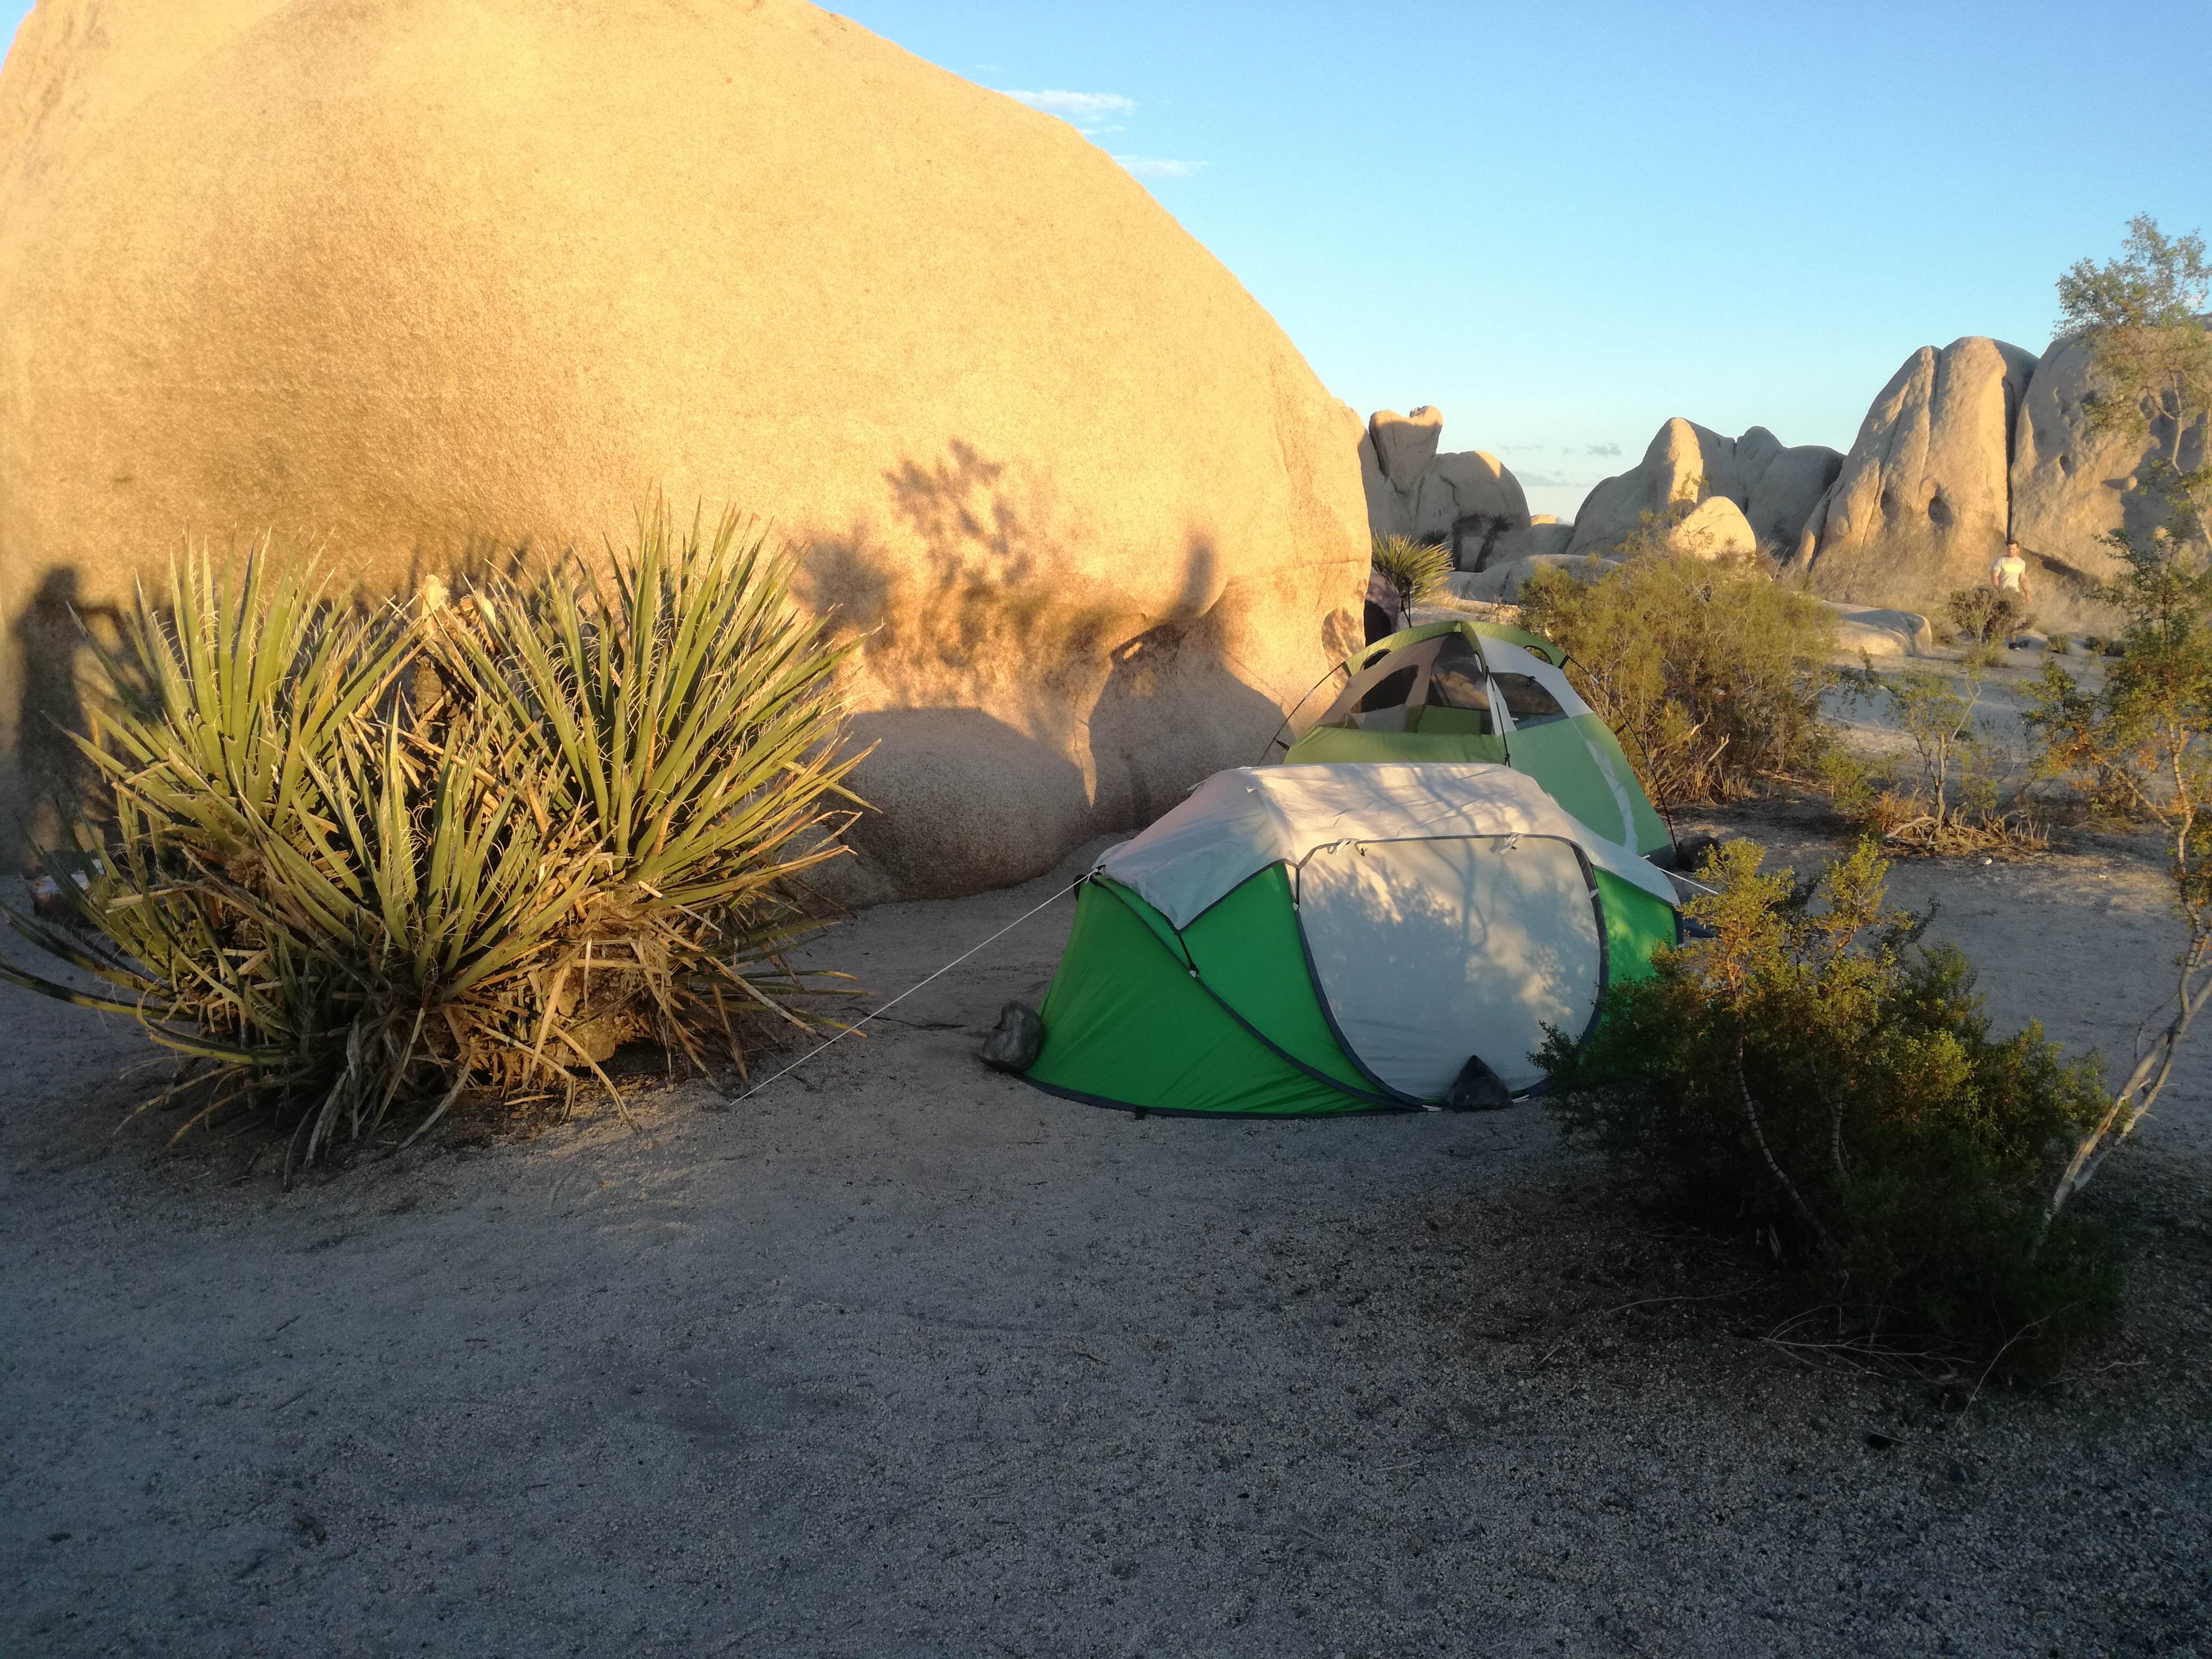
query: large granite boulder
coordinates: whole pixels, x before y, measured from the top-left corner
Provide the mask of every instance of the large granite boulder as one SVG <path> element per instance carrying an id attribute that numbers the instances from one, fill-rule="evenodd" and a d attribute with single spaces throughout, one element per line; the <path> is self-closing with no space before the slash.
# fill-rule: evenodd
<path id="1" fill-rule="evenodd" d="M 1713 495 L 1703 501 L 1666 530 L 1663 540 L 1668 552 L 1704 559 L 1752 556 L 1759 551 L 1759 543 L 1742 509 L 1725 495 Z"/>
<path id="2" fill-rule="evenodd" d="M 1390 410 L 1376 411 L 1370 418 L 1368 430 L 1383 476 L 1399 489 L 1412 493 L 1437 455 L 1443 422 L 1440 410 L 1423 404 L 1404 416 Z"/>
<path id="3" fill-rule="evenodd" d="M 2116 388 L 2094 363 L 2092 340 L 2077 335 L 2054 341 L 2035 368 L 2017 416 L 2010 465 L 2011 527 L 2051 597 L 2036 608 L 2045 619 L 2075 632 L 2110 627 L 2111 613 L 2082 599 L 2081 589 L 2117 574 L 2122 562 L 2099 539 L 2123 527 L 2143 533 L 2164 520 L 2167 503 L 2145 480 L 2152 459 L 2168 459 L 2186 471 L 2203 464 L 2208 422 L 2202 415 L 2182 429 L 2164 410 L 2152 411 L 2148 429 L 2091 426 L 2087 417 L 2091 401 L 2116 396 Z"/>
<path id="4" fill-rule="evenodd" d="M 1455 598 L 1469 602 L 1518 604 L 1528 583 L 1544 571 L 1556 571 L 1578 581 L 1597 580 L 1622 562 L 1586 555 L 1533 554 L 1508 562 L 1495 562 L 1481 572 L 1456 574 L 1447 580 L 1447 590 Z"/>
<path id="5" fill-rule="evenodd" d="M 1459 568 L 1474 569 L 1495 562 L 1499 543 L 1527 526 L 1530 515 L 1519 480 L 1494 456 L 1480 451 L 1437 453 L 1443 418 L 1436 408 L 1424 405 L 1404 416 L 1386 410 L 1371 415 L 1359 452 L 1370 530 L 1376 536 L 1406 535 L 1448 545 Z"/>
<path id="6" fill-rule="evenodd" d="M 1717 499 L 1732 503 L 1752 526 L 1754 544 L 1780 555 L 1792 549 L 1803 523 L 1842 458 L 1823 446 L 1784 447 L 1767 428 L 1755 426 L 1735 440 L 1678 416 L 1662 425 L 1637 465 L 1596 485 L 1577 513 L 1571 550 L 1578 553 L 1615 549 L 1643 526 L 1647 514 L 1658 520 L 1680 503 L 1695 506 Z M 1818 487 L 1807 491 L 1807 479 L 1825 471 Z"/>
<path id="7" fill-rule="evenodd" d="M 1924 657 L 1935 654 L 1936 642 L 1932 628 L 1926 616 L 1905 611 L 1856 607 L 1831 600 L 1821 600 L 1834 616 L 1835 641 L 1838 652 L 1846 656 L 1892 657 Z"/>
<path id="8" fill-rule="evenodd" d="M 41 0 L 0 70 L 0 741 L 37 769 L 46 714 L 72 715 L 73 607 L 94 617 L 165 570 L 183 535 L 324 537 L 345 573 L 391 590 L 482 548 L 597 546 L 653 494 L 757 512 L 806 550 L 802 599 L 865 637 L 854 684 L 861 735 L 881 744 L 855 782 L 882 811 L 860 826 L 854 896 L 957 893 L 1036 874 L 1091 835 L 1147 822 L 1207 772 L 1258 757 L 1285 706 L 1358 643 L 1367 543 L 1358 418 L 1328 395 L 1262 307 L 1134 179 L 1067 125 L 930 65 L 848 21 L 793 0 L 705 5 L 678 0 Z"/>
<path id="9" fill-rule="evenodd" d="M 1773 454 L 1763 463 L 1743 504 L 1747 521 L 1759 545 L 1785 557 L 1795 551 L 1807 522 L 1840 471 L 1844 458 L 1841 453 L 1824 445 L 1808 445 L 1783 447 L 1778 445 Z"/>
<path id="10" fill-rule="evenodd" d="M 2009 450 L 2013 425 L 2037 359 L 2016 346 L 1980 337 L 1967 337 L 1942 349 L 1923 347 L 1909 357 L 1873 403 L 1841 470 L 1801 535 L 1792 566 L 1822 598 L 1940 614 L 1948 592 L 1985 580 L 1989 566 L 2002 552 L 2008 529 Z"/>
<path id="11" fill-rule="evenodd" d="M 1502 537 L 1484 568 L 1500 566 L 1533 556 L 1565 555 L 1573 538 L 1574 526 L 1547 518 L 1535 520 L 1527 526 Z"/>

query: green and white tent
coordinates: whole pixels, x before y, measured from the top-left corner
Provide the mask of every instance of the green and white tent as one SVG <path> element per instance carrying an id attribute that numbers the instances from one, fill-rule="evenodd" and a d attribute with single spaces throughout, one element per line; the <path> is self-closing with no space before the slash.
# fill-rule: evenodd
<path id="1" fill-rule="evenodd" d="M 1285 764 L 1217 774 L 1142 834 L 1109 850 L 1081 884 L 1073 932 L 1042 1010 L 1043 1043 L 1026 1076 L 1043 1089 L 1083 1101 L 1165 1112 L 1286 1115 L 1434 1108 L 1475 1056 L 1515 1095 L 1542 1081 L 1532 1058 L 1547 1024 L 1580 1037 L 1594 1023 L 1605 986 L 1648 974 L 1653 950 L 1678 940 L 1675 890 L 1667 877 L 1629 848 L 1593 834 L 1523 774 L 1500 764 Z"/>
<path id="2" fill-rule="evenodd" d="M 1646 854 L 1669 852 L 1673 838 L 1644 793 L 1615 736 L 1575 690 L 1561 667 L 1565 653 L 1538 635 L 1499 624 L 1453 620 L 1419 626 L 1378 640 L 1343 665 L 1347 681 L 1320 718 L 1290 745 L 1284 763 L 1358 762 L 1485 762 L 1505 764 L 1537 780 L 1559 804 L 1601 836 Z"/>

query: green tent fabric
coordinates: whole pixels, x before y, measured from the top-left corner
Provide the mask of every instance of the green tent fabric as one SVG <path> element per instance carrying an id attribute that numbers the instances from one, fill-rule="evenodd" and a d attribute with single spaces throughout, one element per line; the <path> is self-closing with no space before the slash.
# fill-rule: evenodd
<path id="1" fill-rule="evenodd" d="M 1504 625 L 1468 619 L 1425 624 L 1378 640 L 1344 664 L 1347 683 L 1320 719 L 1290 745 L 1284 763 L 1376 762 L 1479 762 L 1506 764 L 1537 780 L 1559 804 L 1596 834 L 1647 855 L 1672 848 L 1672 836 L 1645 793 L 1615 736 L 1576 691 L 1562 670 L 1565 653 L 1535 635 Z"/>
<path id="2" fill-rule="evenodd" d="M 1109 851 L 1080 886 L 1076 921 L 1042 1011 L 1044 1042 L 1027 1078 L 1050 1092 L 1103 1104 L 1172 1113 L 1305 1115 L 1434 1108 L 1471 1054 L 1519 1093 L 1541 1084 L 1530 1057 L 1547 1024 L 1581 1035 L 1595 1018 L 1604 986 L 1649 974 L 1652 952 L 1679 936 L 1673 888 L 1658 871 L 1589 833 L 1527 776 L 1503 766 L 1362 764 L 1253 768 L 1215 775 L 1143 835 Z"/>

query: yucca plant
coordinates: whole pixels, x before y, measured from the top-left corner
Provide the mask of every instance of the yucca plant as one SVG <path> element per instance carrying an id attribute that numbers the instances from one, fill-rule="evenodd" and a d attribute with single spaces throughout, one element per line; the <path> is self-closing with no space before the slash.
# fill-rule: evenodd
<path id="1" fill-rule="evenodd" d="M 726 519 L 710 538 L 676 538 L 657 512 L 602 582 L 565 564 L 534 580 L 495 579 L 454 606 L 364 608 L 339 603 L 307 567 L 258 550 L 234 582 L 198 557 L 177 570 L 167 606 L 142 595 L 85 747 L 112 797 L 106 812 L 75 814 L 76 847 L 46 861 L 73 927 L 9 909 L 7 919 L 36 945 L 114 988 L 100 995 L 3 967 L 0 975 L 52 995 L 136 1014 L 192 1068 L 163 1098 L 188 1098 L 192 1125 L 250 1113 L 289 1130 L 288 1169 L 411 1113 L 419 1134 L 469 1088 L 568 1090 L 629 1036 L 654 1036 L 696 1063 L 709 1031 L 742 1063 L 749 1015 L 808 1028 L 798 999 L 831 988 L 784 955 L 821 917 L 793 880 L 839 850 L 841 780 L 858 757 L 842 753 L 841 646 L 787 608 L 791 556 Z"/>
<path id="2" fill-rule="evenodd" d="M 552 967 L 544 997 L 573 1024 L 562 1037 L 579 1059 L 592 1062 L 629 1036 L 653 1036 L 698 1060 L 696 1035 L 708 1028 L 732 1037 L 732 1004 L 804 1027 L 789 1001 L 811 984 L 784 968 L 784 953 L 820 921 L 793 878 L 843 851 L 834 837 L 847 819 L 824 803 L 857 803 L 842 782 L 861 756 L 842 748 L 841 669 L 851 649 L 790 610 L 791 554 L 726 514 L 705 538 L 697 522 L 679 539 L 664 508 L 641 520 L 635 552 L 610 558 L 611 579 L 586 569 L 575 582 L 488 579 L 465 604 L 437 616 L 437 658 L 449 681 L 479 708 L 499 747 L 541 781 L 530 804 L 542 832 L 563 821 L 587 831 L 601 869 L 594 921 Z"/>
<path id="3" fill-rule="evenodd" d="M 1370 566 L 1388 580 L 1399 597 L 1402 611 L 1409 615 L 1412 607 L 1426 600 L 1442 587 L 1452 568 L 1449 550 L 1442 544 L 1421 542 L 1404 535 L 1376 536 L 1371 539 Z"/>

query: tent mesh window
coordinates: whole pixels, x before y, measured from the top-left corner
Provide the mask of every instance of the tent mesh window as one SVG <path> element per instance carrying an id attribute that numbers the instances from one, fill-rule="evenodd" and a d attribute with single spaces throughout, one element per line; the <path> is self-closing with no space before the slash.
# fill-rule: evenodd
<path id="1" fill-rule="evenodd" d="M 1530 676 L 1509 672 L 1500 672 L 1492 677 L 1516 729 L 1525 729 L 1551 721 L 1570 719 L 1568 713 L 1546 688 Z"/>
<path id="2" fill-rule="evenodd" d="M 1408 665 L 1389 674 L 1378 682 L 1358 702 L 1358 712 L 1364 714 L 1379 713 L 1401 708 L 1412 700 L 1419 672 L 1418 665 Z"/>

